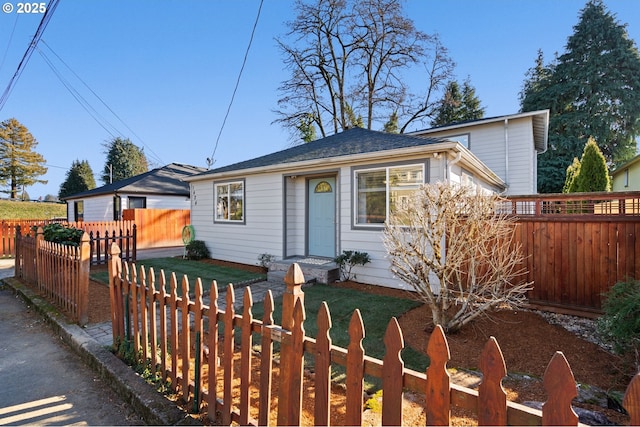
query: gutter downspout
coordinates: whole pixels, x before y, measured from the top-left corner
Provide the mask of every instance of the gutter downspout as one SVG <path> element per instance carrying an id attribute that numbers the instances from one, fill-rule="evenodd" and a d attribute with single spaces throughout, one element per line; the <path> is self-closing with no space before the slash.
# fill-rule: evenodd
<path id="1" fill-rule="evenodd" d="M 504 134 L 505 156 L 505 184 L 508 188 L 510 182 L 509 177 L 509 149 L 508 145 L 509 140 L 508 125 L 508 118 L 505 118 L 504 123 Z"/>
<path id="2" fill-rule="evenodd" d="M 458 151 L 455 158 L 450 161 L 447 155 L 445 158 L 447 162 L 445 170 L 446 175 L 445 178 L 446 181 L 449 181 L 451 176 L 451 167 L 460 161 L 462 156 L 462 152 Z"/>

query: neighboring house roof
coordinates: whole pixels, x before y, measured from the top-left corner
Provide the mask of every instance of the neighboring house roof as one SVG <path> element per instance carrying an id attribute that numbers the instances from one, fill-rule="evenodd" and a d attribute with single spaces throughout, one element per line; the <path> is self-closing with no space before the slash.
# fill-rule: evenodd
<path id="1" fill-rule="evenodd" d="M 548 146 L 548 134 L 549 110 L 539 110 L 537 111 L 526 112 L 480 119 L 457 122 L 452 124 L 444 125 L 418 131 L 410 132 L 409 135 L 423 135 L 438 132 L 458 129 L 459 128 L 467 128 L 471 125 L 480 125 L 517 119 L 521 118 L 532 117 L 534 142 L 535 148 L 537 152 L 542 153 L 546 151 Z"/>
<path id="2" fill-rule="evenodd" d="M 324 159 L 405 148 L 422 146 L 442 142 L 441 139 L 420 138 L 403 134 L 395 134 L 369 130 L 361 128 L 352 128 L 336 134 L 274 153 L 211 170 L 193 177 L 189 181 L 196 180 L 193 178 L 201 179 L 209 175 L 255 168 L 260 168 L 274 165 L 287 164 L 313 160 Z"/>
<path id="3" fill-rule="evenodd" d="M 640 155 L 636 155 L 635 157 L 623 164 L 619 166 L 613 171 L 611 173 L 612 177 L 614 177 L 626 169 L 630 168 L 640 162 Z"/>
<path id="4" fill-rule="evenodd" d="M 117 193 L 167 195 L 186 196 L 190 196 L 189 184 L 182 180 L 189 176 L 206 171 L 204 168 L 175 163 L 172 163 L 165 166 L 125 179 L 121 180 L 90 190 L 65 197 L 63 200 L 82 198 Z"/>

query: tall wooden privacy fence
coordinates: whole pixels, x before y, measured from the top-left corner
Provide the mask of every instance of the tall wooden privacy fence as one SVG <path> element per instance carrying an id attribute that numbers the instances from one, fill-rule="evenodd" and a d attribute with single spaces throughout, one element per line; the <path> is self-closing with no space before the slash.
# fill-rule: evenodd
<path id="1" fill-rule="evenodd" d="M 15 265 L 15 276 L 34 286 L 56 305 L 68 313 L 82 326 L 86 325 L 88 321 L 88 312 L 89 262 L 90 258 L 89 243 L 89 237 L 85 232 L 78 247 L 64 245 L 45 241 L 43 237 L 42 226 L 34 233 L 30 229 L 23 235 L 19 226 L 16 230 Z"/>
<path id="2" fill-rule="evenodd" d="M 0 258 L 10 258 L 15 256 L 15 246 L 16 228 L 20 227 L 24 230 L 33 226 L 43 226 L 50 223 L 55 223 L 66 222 L 61 219 L 54 219 L 48 220 L 36 219 L 20 220 L 14 219 L 10 220 L 0 219 Z"/>
<path id="3" fill-rule="evenodd" d="M 594 193 L 511 197 L 503 208 L 518 217 L 516 240 L 521 243 L 525 257 L 526 281 L 534 283 L 534 288 L 528 295 L 531 302 L 549 308 L 555 307 L 585 315 L 601 312 L 603 296 L 615 283 L 630 279 L 640 279 L 640 192 L 619 193 Z"/>
<path id="4" fill-rule="evenodd" d="M 220 309 L 216 283 L 211 284 L 211 304 L 204 304 L 201 280 L 196 280 L 194 298 L 189 297 L 190 284 L 186 275 L 181 279 L 182 295 L 178 296 L 178 280 L 173 273 L 168 283 L 162 271 L 158 284 L 152 271 L 121 263 L 118 247 L 113 247 L 109 267 L 114 345 L 126 343 L 132 346 L 132 353 L 149 363 L 150 369 L 169 382 L 180 398 L 197 412 L 205 412 L 212 422 L 229 425 L 233 422 L 243 425 L 329 425 L 332 390 L 330 385 L 332 364 L 346 366 L 346 412 L 342 421 L 346 425 L 361 425 L 363 414 L 363 383 L 365 374 L 381 378 L 383 386 L 382 425 L 403 425 L 403 392 L 407 390 L 425 394 L 426 425 L 449 425 L 451 407 L 459 407 L 475 412 L 479 425 L 577 425 L 578 419 L 571 407 L 571 401 L 577 394 L 576 384 L 566 359 L 559 351 L 549 363 L 544 379 L 548 398 L 541 411 L 508 401 L 500 383 L 506 374 L 506 366 L 497 342 L 491 338 L 479 358 L 484 380 L 477 391 L 452 384 L 446 366 L 449 356 L 448 344 L 442 329 L 436 328 L 425 350 L 431 361 L 423 373 L 405 368 L 401 356 L 404 345 L 402 332 L 395 318 L 389 322 L 384 340 L 386 354 L 382 360 L 367 357 L 361 344 L 365 333 L 359 309 L 353 313 L 349 328 L 350 344 L 344 348 L 331 344 L 331 317 L 328 306 L 324 302 L 318 316 L 318 333 L 316 338 L 306 336 L 304 298 L 301 285 L 305 280 L 298 266 L 294 264 L 285 275 L 286 290 L 283 299 L 283 326 L 273 322 L 274 301 L 269 291 L 264 302 L 263 320 L 254 319 L 251 288 L 244 289 L 242 314 L 234 312 L 235 293 L 232 285 L 227 286 L 224 309 Z M 625 395 L 624 404 L 630 415 L 632 424 L 640 424 L 640 374 L 634 378 Z M 314 409 L 303 414 L 302 403 L 306 393 L 313 393 Z M 280 369 L 273 365 L 274 342 L 280 342 Z M 313 378 L 305 378 L 303 369 L 306 361 L 313 359 Z M 259 391 L 259 399 L 251 399 L 251 389 Z M 259 378 L 252 378 L 252 367 L 258 368 Z M 259 345 L 259 354 L 253 351 Z"/>
<path id="5" fill-rule="evenodd" d="M 183 246 L 182 231 L 185 225 L 190 224 L 190 209 L 125 209 L 123 212 L 123 220 L 137 224 L 137 247 L 140 249 L 159 247 Z"/>

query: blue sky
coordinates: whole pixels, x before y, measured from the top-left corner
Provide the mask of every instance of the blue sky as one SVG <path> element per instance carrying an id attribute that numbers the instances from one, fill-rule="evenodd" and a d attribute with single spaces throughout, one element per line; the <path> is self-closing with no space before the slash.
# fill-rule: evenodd
<path id="1" fill-rule="evenodd" d="M 43 36 L 39 49 L 54 63 L 57 69 L 109 124 L 100 126 L 61 83 L 37 49 L 0 113 L 0 121 L 14 117 L 26 126 L 38 141 L 37 151 L 48 161 L 47 183 L 26 188 L 31 198 L 57 193 L 73 160 L 88 160 L 96 176 L 97 186 L 105 159 L 103 143 L 121 134 L 145 149 L 148 159 L 157 165 L 177 162 L 206 167 L 206 158 L 211 156 L 236 82 L 260 2 L 256 0 L 214 0 L 166 1 L 61 0 Z M 539 48 L 543 50 L 547 62 L 557 52 L 562 53 L 586 0 L 407 0 L 404 8 L 420 31 L 438 33 L 456 64 L 456 77 L 460 82 L 469 76 L 488 116 L 516 113 L 519 108 L 518 96 L 528 68 L 532 67 Z M 274 39 L 287 33 L 286 22 L 295 18 L 292 0 L 264 0 L 261 16 L 236 97 L 217 147 L 214 168 L 290 147 L 289 135 L 277 124 L 273 124 L 280 83 L 288 77 Z M 39 23 L 42 15 L 13 13 L 0 13 L 0 94 L 4 91 Z M 630 38 L 640 43 L 640 2 L 633 0 L 605 0 L 605 4 L 627 28 Z M 77 74 L 123 122 L 113 115 L 73 74 Z M 7 1 L 17 7 L 17 0 Z"/>

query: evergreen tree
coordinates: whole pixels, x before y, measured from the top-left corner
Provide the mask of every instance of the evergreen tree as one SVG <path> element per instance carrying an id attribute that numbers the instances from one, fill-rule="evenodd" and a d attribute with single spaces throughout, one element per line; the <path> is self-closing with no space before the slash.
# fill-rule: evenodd
<path id="1" fill-rule="evenodd" d="M 432 126 L 440 126 L 465 121 L 478 119 L 484 117 L 484 108 L 481 107 L 481 102 L 475 93 L 475 89 L 471 84 L 468 78 L 463 84 L 462 91 L 457 81 L 452 81 L 447 84 L 443 97 L 440 101 L 435 118 L 431 123 Z"/>
<path id="2" fill-rule="evenodd" d="M 562 193 L 570 193 L 575 192 L 575 185 L 576 181 L 575 179 L 579 172 L 580 172 L 580 168 L 581 164 L 577 157 L 575 157 L 572 164 L 567 168 L 566 173 L 566 178 L 565 183 L 562 190 Z"/>
<path id="3" fill-rule="evenodd" d="M 115 138 L 110 142 L 104 145 L 107 157 L 101 178 L 104 183 L 106 184 L 135 176 L 148 171 L 148 163 L 144 151 L 135 145 L 128 139 Z"/>
<path id="4" fill-rule="evenodd" d="M 445 125 L 461 121 L 461 112 L 460 108 L 462 104 L 462 95 L 457 81 L 450 81 L 447 85 L 442 99 L 437 110 L 437 115 L 431 123 L 432 126 L 438 126 Z"/>
<path id="5" fill-rule="evenodd" d="M 391 115 L 388 121 L 385 123 L 383 131 L 389 133 L 399 133 L 398 121 L 398 117 L 397 112 L 394 111 Z"/>
<path id="6" fill-rule="evenodd" d="M 307 114 L 300 118 L 300 122 L 297 128 L 299 132 L 301 140 L 306 143 L 313 141 L 317 138 L 316 133 L 316 128 L 315 128 L 313 115 L 311 113 L 307 113 Z"/>
<path id="7" fill-rule="evenodd" d="M 28 129 L 14 118 L 3 121 L 0 125 L 0 185 L 10 187 L 2 192 L 8 193 L 12 199 L 17 198 L 18 191 L 36 183 L 41 183 L 46 184 L 47 180 L 41 180 L 36 178 L 47 173 L 47 168 L 44 166 L 45 160 L 43 156 L 37 152 L 33 151 L 37 145 L 37 141 L 31 134 Z"/>
<path id="8" fill-rule="evenodd" d="M 65 180 L 60 187 L 58 197 L 62 198 L 95 188 L 96 186 L 94 175 L 88 161 L 84 160 L 83 161 L 75 160 L 72 164 L 71 168 L 67 172 Z"/>
<path id="9" fill-rule="evenodd" d="M 462 96 L 462 103 L 461 107 L 463 120 L 474 120 L 483 118 L 485 110 L 481 105 L 481 101 L 477 96 L 475 92 L 475 87 L 472 86 L 469 78 L 463 83 Z"/>
<path id="10" fill-rule="evenodd" d="M 520 99 L 523 111 L 550 109 L 549 146 L 547 152 L 538 157 L 538 191 L 543 192 L 560 192 L 565 176 L 565 170 L 574 157 L 579 156 L 588 136 L 593 136 L 598 143 L 609 167 L 620 164 L 634 156 L 636 148 L 636 138 L 640 132 L 640 54 L 633 40 L 629 39 L 625 29 L 605 7 L 601 0 L 590 0 L 581 12 L 579 21 L 568 40 L 565 53 L 550 65 L 544 66 L 540 52 L 535 67 L 529 70 Z"/>
<path id="11" fill-rule="evenodd" d="M 573 192 L 586 192 L 611 191 L 611 183 L 605 159 L 594 138 L 590 138 L 585 146 L 582 157 L 580 161 L 579 173 L 575 176 Z"/>

